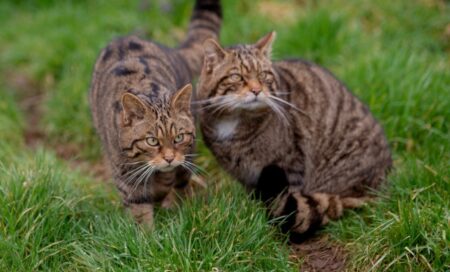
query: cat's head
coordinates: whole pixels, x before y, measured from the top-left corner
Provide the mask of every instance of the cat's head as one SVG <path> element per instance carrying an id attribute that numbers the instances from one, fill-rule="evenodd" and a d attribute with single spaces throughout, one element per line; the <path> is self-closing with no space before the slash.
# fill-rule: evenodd
<path id="1" fill-rule="evenodd" d="M 198 90 L 200 102 L 204 108 L 212 109 L 216 106 L 219 112 L 229 111 L 228 112 L 245 110 L 250 111 L 258 111 L 262 109 L 267 109 L 276 106 L 276 100 L 270 98 L 276 96 L 277 85 L 276 75 L 273 69 L 271 59 L 271 52 L 272 44 L 276 36 L 275 32 L 271 32 L 262 38 L 254 44 L 248 45 L 239 45 L 224 49 L 212 39 L 205 41 L 204 45 L 205 59 L 198 85 Z"/>
<path id="2" fill-rule="evenodd" d="M 145 98 L 129 93 L 123 94 L 121 100 L 122 110 L 119 121 L 120 125 L 119 138 L 122 152 L 128 162 L 135 163 L 141 162 L 152 166 L 152 169 L 163 172 L 171 171 L 176 167 L 182 165 L 189 156 L 195 141 L 195 126 L 192 114 L 190 108 L 192 92 L 192 86 L 189 84 L 179 90 L 166 101 L 156 104 L 147 102 Z"/>

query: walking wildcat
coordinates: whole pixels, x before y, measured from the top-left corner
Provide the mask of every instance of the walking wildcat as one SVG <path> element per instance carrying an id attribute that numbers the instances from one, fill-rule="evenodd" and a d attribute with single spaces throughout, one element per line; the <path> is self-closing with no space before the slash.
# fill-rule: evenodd
<path id="1" fill-rule="evenodd" d="M 271 46 L 276 35 L 273 31 L 253 45 L 239 45 L 224 49 L 211 39 L 204 43 L 205 59 L 197 87 L 200 110 L 201 130 L 207 145 L 224 168 L 233 176 L 268 204 L 270 213 L 273 217 L 288 216 L 282 226 L 283 231 L 290 230 L 292 242 L 299 242 L 321 225 L 342 215 L 343 208 L 358 207 L 366 201 L 368 188 L 378 188 L 385 179 L 387 171 L 391 166 L 391 157 L 387 141 L 381 127 L 370 113 L 367 107 L 348 91 L 346 87 L 324 68 L 302 60 L 287 60 L 274 62 L 270 60 Z"/>
<path id="2" fill-rule="evenodd" d="M 191 79 L 199 74 L 203 58 L 202 44 L 207 38 L 218 39 L 221 22 L 221 10 L 220 1 L 208 0 L 197 0 L 191 20 L 187 38 L 179 48 L 171 49 L 150 41 L 145 41 L 133 36 L 118 39 L 110 43 L 101 53 L 96 63 L 90 93 L 90 105 L 95 127 L 100 137 L 105 155 L 111 166 L 113 175 L 118 189 L 122 195 L 124 203 L 139 222 L 151 227 L 153 218 L 153 204 L 170 200 L 174 189 L 183 189 L 188 183 L 192 166 L 192 155 L 195 137 L 195 126 L 190 106 L 192 92 Z"/>

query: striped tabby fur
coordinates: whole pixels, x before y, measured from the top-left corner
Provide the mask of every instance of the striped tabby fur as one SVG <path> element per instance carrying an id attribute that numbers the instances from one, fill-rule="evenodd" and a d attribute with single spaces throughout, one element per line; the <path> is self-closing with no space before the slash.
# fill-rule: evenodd
<path id="1" fill-rule="evenodd" d="M 205 42 L 205 61 L 197 87 L 198 93 L 201 127 L 205 142 L 222 166 L 233 176 L 267 203 L 271 216 L 287 216 L 282 228 L 291 232 L 291 239 L 298 242 L 330 219 L 335 219 L 341 216 L 344 208 L 357 208 L 369 199 L 367 192 L 371 188 L 376 189 L 382 184 L 391 165 L 391 156 L 383 130 L 364 104 L 360 101 L 338 80 L 330 72 L 315 64 L 300 60 L 270 61 L 270 50 L 276 33 L 270 33 L 253 45 L 239 45 L 224 49 L 211 39 Z"/>
<path id="2" fill-rule="evenodd" d="M 96 63 L 90 93 L 90 105 L 95 127 L 101 139 L 106 159 L 110 163 L 116 184 L 123 197 L 123 201 L 137 220 L 151 227 L 153 215 L 153 204 L 158 203 L 169 205 L 175 189 L 184 189 L 189 181 L 193 165 L 191 154 L 194 148 L 195 126 L 190 107 L 192 91 L 191 80 L 199 74 L 203 60 L 202 44 L 205 40 L 218 38 L 221 22 L 221 9 L 219 0 L 197 0 L 191 20 L 187 38 L 178 49 L 173 49 L 133 36 L 118 39 L 110 43 L 101 53 Z"/>

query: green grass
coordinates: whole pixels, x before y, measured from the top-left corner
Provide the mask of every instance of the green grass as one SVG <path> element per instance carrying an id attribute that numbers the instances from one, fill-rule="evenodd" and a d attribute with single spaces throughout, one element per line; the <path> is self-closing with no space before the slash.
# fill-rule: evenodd
<path id="1" fill-rule="evenodd" d="M 0 212 L 2 219 L 0 226 L 0 234 L 1 270 L 25 271 L 44 270 L 48 271 L 77 270 L 131 270 L 154 271 L 162 270 L 201 271 L 209 271 L 216 267 L 230 271 L 235 271 L 240 269 L 277 270 L 281 267 L 286 267 L 286 250 L 280 250 L 281 242 L 274 239 L 275 230 L 266 224 L 267 220 L 261 208 L 247 200 L 245 193 L 236 186 L 227 186 L 222 193 L 211 191 L 203 197 L 190 200 L 178 210 L 158 212 L 156 230 L 150 233 L 141 230 L 121 209 L 117 196 L 105 188 L 105 184 L 96 183 L 77 172 L 70 171 L 50 153 L 39 150 L 30 158 L 23 156 L 17 157 L 18 164 L 0 166 L 0 186 L 3 196 L 0 200 Z"/>
<path id="2" fill-rule="evenodd" d="M 153 2 L 143 9 L 140 1 L 22 1 L 0 3 L 0 218 L 0 271 L 66 270 L 210 271 L 216 269 L 227 271 L 295 271 L 298 264 L 289 261 L 289 250 L 281 236 L 268 223 L 262 206 L 250 200 L 242 188 L 223 174 L 205 148 L 201 147 L 198 163 L 211 172 L 210 188 L 202 195 L 187 201 L 177 209 L 157 212 L 155 232 L 145 233 L 124 213 L 112 184 L 99 182 L 79 167 L 73 165 L 55 155 L 54 146 L 76 146 L 79 151 L 78 159 L 92 163 L 98 161 L 101 155 L 98 140 L 92 127 L 87 99 L 92 70 L 97 53 L 114 37 L 131 33 L 146 36 L 170 45 L 175 45 L 183 38 L 193 3 L 179 0 L 162 8 Z M 331 224 L 322 231 L 344 246 L 350 254 L 348 269 L 354 271 L 444 271 L 450 269 L 450 133 L 450 35 L 444 33 L 450 24 L 450 7 L 448 2 L 436 0 L 398 1 L 341 0 L 319 1 L 250 1 L 226 0 L 224 4 L 224 21 L 221 41 L 226 45 L 242 42 L 252 42 L 272 29 L 278 32 L 273 55 L 278 59 L 296 56 L 315 61 L 327 67 L 340 78 L 366 103 L 384 126 L 394 154 L 395 168 L 389 179 L 389 186 L 381 194 L 380 201 L 357 212 L 347 212 L 344 219 Z M 38 126 L 47 133 L 46 144 L 33 150 L 25 144 L 27 113 L 23 99 L 37 95 L 42 97 L 42 114 Z"/>

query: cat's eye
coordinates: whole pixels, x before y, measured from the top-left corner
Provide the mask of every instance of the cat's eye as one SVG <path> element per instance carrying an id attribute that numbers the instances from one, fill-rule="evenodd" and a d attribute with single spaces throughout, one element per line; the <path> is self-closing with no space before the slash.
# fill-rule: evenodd
<path id="1" fill-rule="evenodd" d="M 157 138 L 153 137 L 148 137 L 146 140 L 147 144 L 151 146 L 158 146 L 159 144 L 159 142 Z"/>
<path id="2" fill-rule="evenodd" d="M 174 141 L 175 143 L 179 143 L 183 141 L 184 139 L 184 134 L 179 134 L 175 137 Z"/>
<path id="3" fill-rule="evenodd" d="M 266 72 L 260 72 L 258 76 L 260 81 L 269 83 L 273 82 L 273 77 L 270 73 Z"/>
<path id="4" fill-rule="evenodd" d="M 264 80 L 269 80 L 271 79 L 270 74 L 271 73 L 265 72 L 261 72 L 261 74 L 260 72 L 258 76 L 259 78 L 259 79 L 263 81 Z"/>
<path id="5" fill-rule="evenodd" d="M 237 82 L 242 80 L 242 76 L 238 74 L 232 74 L 229 76 L 229 80 L 233 82 Z"/>

